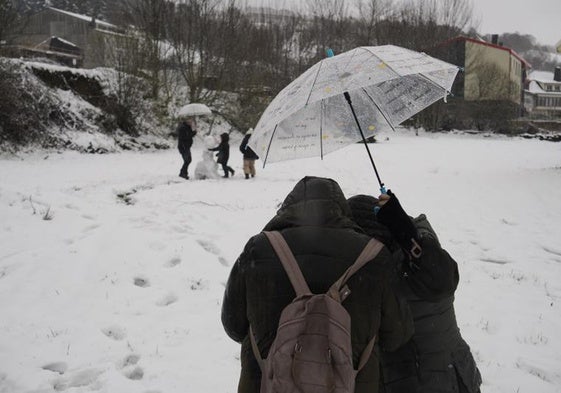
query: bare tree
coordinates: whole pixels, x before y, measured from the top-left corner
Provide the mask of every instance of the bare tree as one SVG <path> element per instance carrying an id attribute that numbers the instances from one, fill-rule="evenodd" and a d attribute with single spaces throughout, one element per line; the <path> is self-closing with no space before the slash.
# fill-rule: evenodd
<path id="1" fill-rule="evenodd" d="M 166 71 L 166 64 L 165 60 L 168 46 L 165 40 L 170 21 L 170 12 L 172 12 L 174 3 L 164 0 L 121 0 L 121 11 L 125 22 L 135 27 L 128 33 L 140 37 L 140 47 L 143 61 L 142 68 L 146 73 L 145 77 L 149 80 L 151 88 L 151 94 L 153 98 L 158 98 L 162 85 L 161 74 Z"/>
<path id="2" fill-rule="evenodd" d="M 0 0 L 0 42 L 6 40 L 8 36 L 12 35 L 23 29 L 27 23 L 28 15 L 32 10 L 31 6 L 22 1 L 10 0 Z"/>
<path id="3" fill-rule="evenodd" d="M 380 37 L 381 22 L 391 17 L 393 11 L 392 0 L 357 0 L 357 8 L 358 12 L 357 19 L 357 45 L 362 46 L 377 45 L 379 41 Z"/>
<path id="4" fill-rule="evenodd" d="M 337 52 L 347 51 L 351 37 L 349 33 L 349 8 L 348 3 L 343 0 L 307 0 L 307 15 L 311 20 L 306 31 L 306 41 L 304 41 L 307 50 L 315 50 L 315 54 L 316 60 L 323 58 L 328 48 L 332 49 Z"/>
<path id="5" fill-rule="evenodd" d="M 212 81 L 217 79 L 221 60 L 214 56 L 214 50 L 220 37 L 215 27 L 218 10 L 219 0 L 188 0 L 183 3 L 178 4 L 173 15 L 169 32 L 169 38 L 173 51 L 173 58 L 176 69 L 189 87 L 189 101 L 194 102 L 198 101 L 211 102 L 214 89 L 205 89 L 205 85 L 213 88 Z"/>
<path id="6" fill-rule="evenodd" d="M 378 45 L 390 43 L 417 50 L 424 50 L 438 43 L 458 35 L 468 28 L 473 22 L 473 11 L 472 0 L 406 0 L 392 8 L 377 21 L 376 37 Z"/>

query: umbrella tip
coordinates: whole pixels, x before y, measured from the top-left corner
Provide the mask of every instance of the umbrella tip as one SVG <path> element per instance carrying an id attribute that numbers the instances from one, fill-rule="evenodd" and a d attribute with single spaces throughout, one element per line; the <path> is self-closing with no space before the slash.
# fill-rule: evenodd
<path id="1" fill-rule="evenodd" d="M 334 55 L 334 51 L 330 48 L 326 49 L 327 58 L 328 57 L 333 57 Z"/>

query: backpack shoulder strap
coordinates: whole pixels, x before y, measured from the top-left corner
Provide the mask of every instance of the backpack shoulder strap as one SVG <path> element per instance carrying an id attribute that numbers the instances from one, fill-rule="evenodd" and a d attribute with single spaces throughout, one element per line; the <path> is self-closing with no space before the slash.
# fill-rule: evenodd
<path id="1" fill-rule="evenodd" d="M 298 298 L 298 296 L 311 294 L 311 292 L 292 252 L 286 241 L 280 232 L 276 231 L 263 231 L 281 262 L 283 267 L 286 272 Z M 260 353 L 253 330 L 250 325 L 249 330 L 249 336 L 252 348 L 252 350 L 262 372 L 265 370 L 264 361 Z"/>
<path id="2" fill-rule="evenodd" d="M 296 293 L 297 297 L 299 296 L 311 294 L 311 292 L 308 286 L 296 260 L 290 248 L 281 233 L 277 231 L 263 231 L 280 260 L 285 270 Z"/>
<path id="3" fill-rule="evenodd" d="M 351 292 L 345 284 L 348 279 L 367 263 L 375 258 L 384 246 L 382 243 L 374 238 L 371 239 L 364 248 L 355 261 L 335 283 L 331 286 L 327 294 L 341 303 Z M 358 372 L 365 366 L 369 359 L 373 350 L 375 342 L 377 336 L 375 334 L 369 341 L 367 345 L 361 354 L 357 370 Z"/>
<path id="4" fill-rule="evenodd" d="M 348 279 L 367 263 L 376 257 L 381 250 L 385 246 L 380 242 L 372 237 L 371 239 L 364 248 L 355 261 L 343 274 L 331 287 L 328 292 L 329 295 L 335 299 L 340 301 L 344 300 L 339 295 L 342 287 L 344 286 Z"/>

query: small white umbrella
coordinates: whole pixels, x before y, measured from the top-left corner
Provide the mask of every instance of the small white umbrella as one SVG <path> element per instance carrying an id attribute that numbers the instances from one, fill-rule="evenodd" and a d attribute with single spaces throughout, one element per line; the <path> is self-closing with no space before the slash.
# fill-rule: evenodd
<path id="1" fill-rule="evenodd" d="M 213 114 L 209 107 L 204 104 L 200 103 L 192 103 L 182 106 L 178 111 L 176 116 L 180 118 L 185 117 L 207 115 Z"/>

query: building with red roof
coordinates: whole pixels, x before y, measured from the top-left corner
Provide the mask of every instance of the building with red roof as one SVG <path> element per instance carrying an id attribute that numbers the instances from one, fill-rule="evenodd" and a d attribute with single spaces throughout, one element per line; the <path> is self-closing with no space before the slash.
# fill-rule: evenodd
<path id="1" fill-rule="evenodd" d="M 526 60 L 513 50 L 500 44 L 497 35 L 493 35 L 492 42 L 465 36 L 459 36 L 441 43 L 427 51 L 431 55 L 454 64 L 462 68 L 463 72 L 459 75 L 453 87 L 453 94 L 467 101 L 508 101 L 521 108 L 523 107 L 523 93 L 526 76 L 531 66 Z"/>

